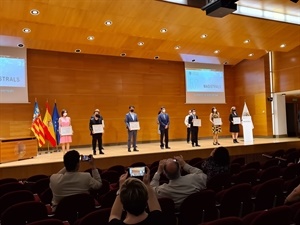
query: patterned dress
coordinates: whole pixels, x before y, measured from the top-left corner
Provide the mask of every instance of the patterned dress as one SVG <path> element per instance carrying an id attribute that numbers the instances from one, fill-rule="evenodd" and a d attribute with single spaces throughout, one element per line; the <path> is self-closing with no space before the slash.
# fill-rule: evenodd
<path id="1" fill-rule="evenodd" d="M 70 117 L 60 117 L 59 120 L 59 126 L 62 127 L 66 127 L 71 125 L 71 121 Z M 72 136 L 70 135 L 61 135 L 60 138 L 60 144 L 69 143 L 73 142 L 72 141 Z"/>
<path id="2" fill-rule="evenodd" d="M 221 131 L 221 126 L 220 125 L 216 125 L 212 124 L 212 132 L 213 134 L 217 134 L 221 132 L 222 130 Z M 215 118 L 219 118 L 219 113 L 212 113 L 211 118 L 212 122 L 214 119 Z"/>

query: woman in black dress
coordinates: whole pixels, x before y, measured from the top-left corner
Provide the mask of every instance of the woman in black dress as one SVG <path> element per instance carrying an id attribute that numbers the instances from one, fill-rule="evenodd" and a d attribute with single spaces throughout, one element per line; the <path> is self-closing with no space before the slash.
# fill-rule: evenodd
<path id="1" fill-rule="evenodd" d="M 232 135 L 233 143 L 239 143 L 237 139 L 238 138 L 239 128 L 239 124 L 234 124 L 233 122 L 233 118 L 235 117 L 239 117 L 236 111 L 236 107 L 234 106 L 232 107 L 231 108 L 229 117 L 230 125 L 230 131 Z"/>

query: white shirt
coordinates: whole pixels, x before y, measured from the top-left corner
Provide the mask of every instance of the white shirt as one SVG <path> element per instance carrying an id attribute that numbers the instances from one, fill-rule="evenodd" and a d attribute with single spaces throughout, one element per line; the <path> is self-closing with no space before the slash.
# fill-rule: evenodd
<path id="1" fill-rule="evenodd" d="M 189 120 L 190 114 L 186 116 L 184 122 L 185 125 L 189 128 L 190 127 Z"/>

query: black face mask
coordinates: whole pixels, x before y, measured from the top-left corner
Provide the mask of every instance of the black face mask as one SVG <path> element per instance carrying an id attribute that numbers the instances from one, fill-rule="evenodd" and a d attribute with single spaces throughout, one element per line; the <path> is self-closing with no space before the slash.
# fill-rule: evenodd
<path id="1" fill-rule="evenodd" d="M 233 110 L 233 112 L 236 112 L 236 110 Z"/>
<path id="2" fill-rule="evenodd" d="M 134 109 L 130 109 L 130 112 L 134 112 Z"/>
<path id="3" fill-rule="evenodd" d="M 100 118 L 100 115 L 98 114 L 95 115 L 97 116 L 95 117 Z"/>

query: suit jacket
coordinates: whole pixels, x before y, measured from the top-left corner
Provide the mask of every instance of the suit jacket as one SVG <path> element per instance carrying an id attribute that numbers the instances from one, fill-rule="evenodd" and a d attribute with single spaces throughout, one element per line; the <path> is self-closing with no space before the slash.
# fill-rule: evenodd
<path id="1" fill-rule="evenodd" d="M 190 115 L 189 118 L 189 123 L 192 129 L 193 128 L 199 128 L 197 126 L 193 126 L 193 123 L 194 115 Z M 195 119 L 198 119 L 198 117 L 199 116 L 195 115 Z"/>
<path id="2" fill-rule="evenodd" d="M 138 122 L 138 118 L 136 113 L 127 113 L 125 116 L 125 120 L 126 128 L 128 129 L 130 126 L 130 122 Z"/>
<path id="3" fill-rule="evenodd" d="M 165 113 L 160 113 L 162 114 L 159 114 L 158 118 L 159 124 L 159 128 L 160 130 L 164 130 L 166 125 L 169 125 L 170 124 L 169 115 Z"/>

